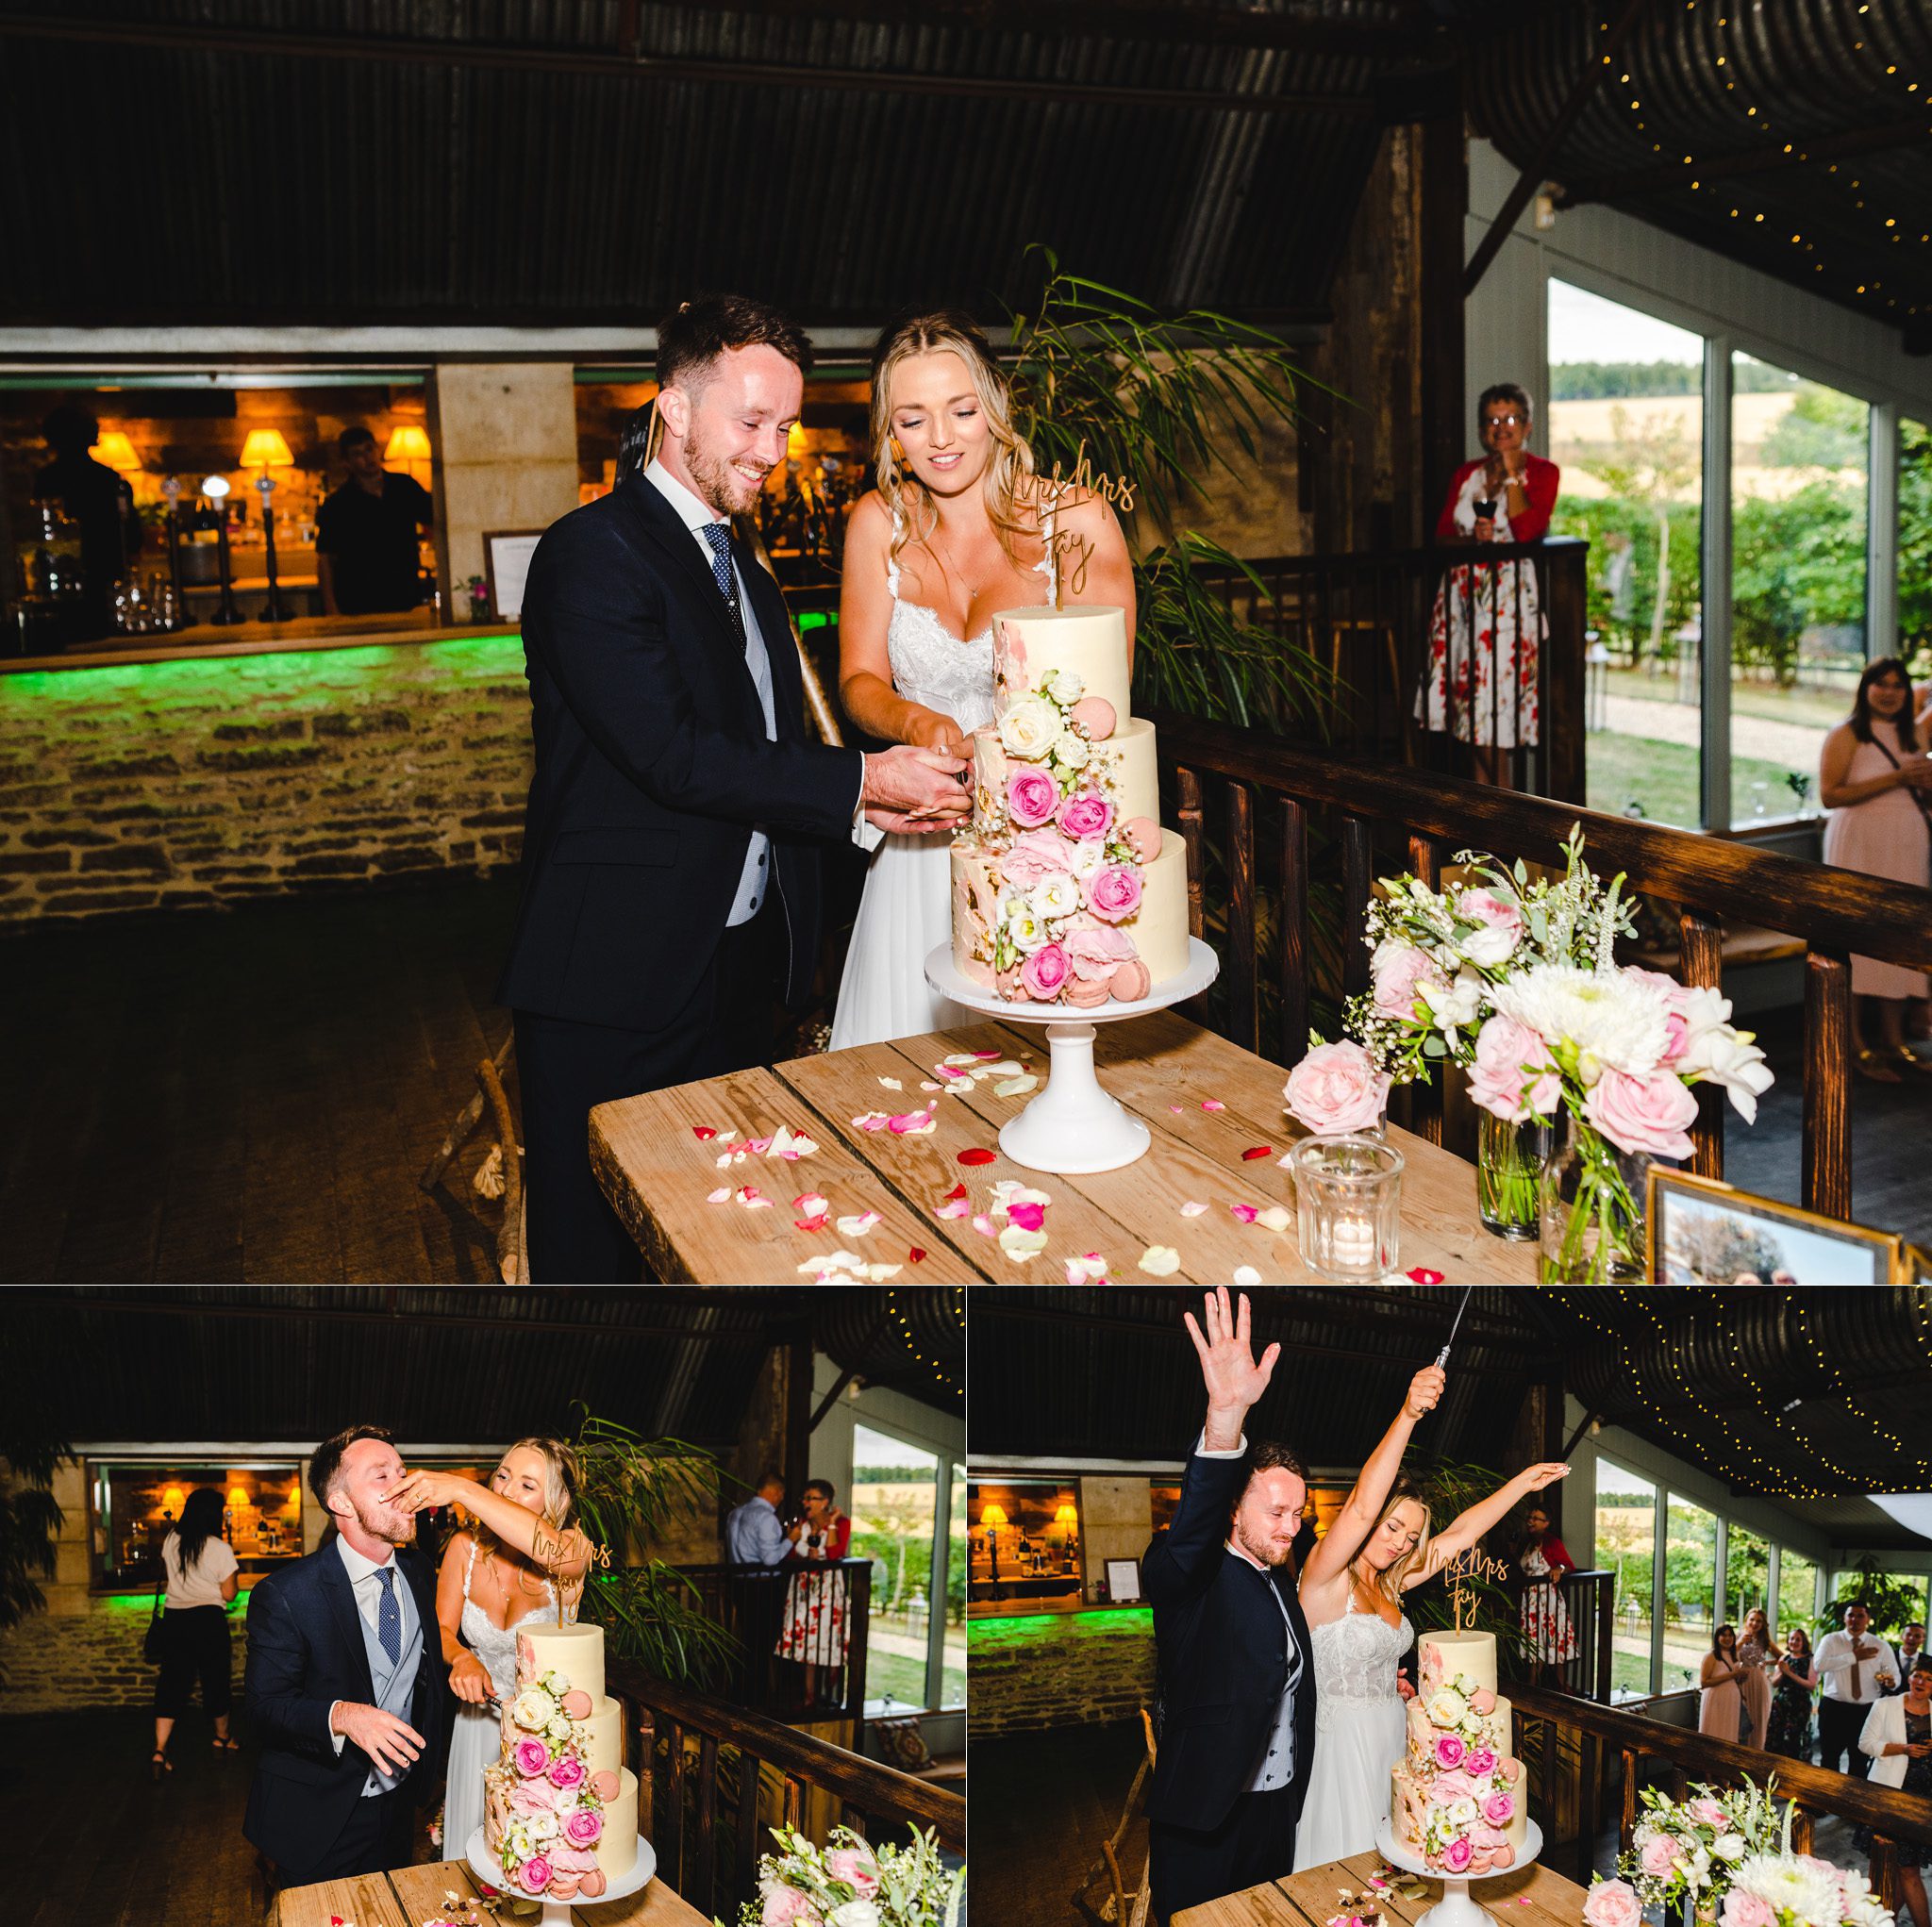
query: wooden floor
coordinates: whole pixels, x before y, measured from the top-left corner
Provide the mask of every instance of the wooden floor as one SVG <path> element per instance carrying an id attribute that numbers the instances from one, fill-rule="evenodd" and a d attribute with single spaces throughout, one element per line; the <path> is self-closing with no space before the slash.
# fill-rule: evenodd
<path id="1" fill-rule="evenodd" d="M 474 1088 L 474 1068 L 504 1037 L 509 1019 L 490 1001 L 515 912 L 516 883 L 504 880 L 253 905 L 230 914 L 118 920 L 0 937 L 8 1013 L 0 1080 L 0 1282 L 478 1282 L 492 1276 L 495 1206 L 477 1199 L 468 1183 L 489 1142 L 479 1135 L 435 1195 L 420 1193 L 414 1180 Z M 1855 1085 L 1854 1197 L 1858 1217 L 1932 1244 L 1932 1190 L 1923 1180 L 1932 1132 L 1932 1075 L 1898 1088 Z M 1798 1012 L 1758 1021 L 1777 1078 L 1754 1130 L 1729 1119 L 1726 1171 L 1739 1185 L 1797 1199 L 1803 1089 Z"/>

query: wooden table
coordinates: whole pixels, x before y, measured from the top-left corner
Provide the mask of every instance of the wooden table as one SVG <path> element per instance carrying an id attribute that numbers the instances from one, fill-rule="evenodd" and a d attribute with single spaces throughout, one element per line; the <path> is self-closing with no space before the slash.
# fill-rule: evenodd
<path id="1" fill-rule="evenodd" d="M 1176 1914 L 1173 1927 L 1322 1927 L 1336 1915 L 1352 1910 L 1341 1898 L 1343 1889 L 1365 1893 L 1369 1874 L 1380 1865 L 1380 1855 L 1371 1852 L 1274 1881 Z M 1500 1927 L 1580 1927 L 1585 1889 L 1541 1864 L 1513 1873 L 1481 1881 L 1472 1887 L 1471 1896 Z M 1379 1897 L 1378 1903 L 1386 1927 L 1409 1927 L 1442 1898 L 1441 1882 L 1431 1880 L 1426 1897 L 1408 1901 L 1391 1891 Z M 1394 1878 L 1414 1883 L 1399 1871 Z"/>
<path id="2" fill-rule="evenodd" d="M 1276 1161 L 1303 1133 L 1283 1110 L 1283 1071 L 1171 1011 L 1098 1027 L 1094 1057 L 1103 1087 L 1150 1127 L 1154 1145 L 1141 1161 L 1109 1172 L 1070 1177 L 1028 1171 L 997 1155 L 991 1164 L 961 1165 L 960 1152 L 998 1149 L 998 1130 L 1031 1096 L 997 1097 L 991 1080 L 941 1094 L 923 1089 L 947 1055 L 988 1049 L 1044 1073 L 1046 1047 L 1039 1027 L 997 1022 L 817 1055 L 606 1104 L 591 1112 L 591 1151 L 602 1186 L 659 1278 L 670 1283 L 797 1283 L 813 1275 L 804 1261 L 845 1250 L 874 1265 L 898 1265 L 894 1283 L 1064 1283 L 1067 1259 L 1097 1252 L 1113 1282 L 1228 1283 L 1245 1266 L 1266 1283 L 1309 1282 L 1296 1238 L 1292 1178 Z M 1439 1271 L 1447 1283 L 1534 1283 L 1535 1247 L 1501 1241 L 1480 1228 L 1471 1163 L 1393 1127 L 1389 1137 L 1404 1155 L 1400 1268 Z M 1022 1263 L 974 1225 L 1001 1179 L 1048 1193 L 1045 1249 Z M 769 1138 L 780 1124 L 811 1137 L 819 1150 L 794 1162 L 751 1155 L 721 1171 L 715 1160 L 730 1141 Z M 864 1130 L 854 1120 L 873 1112 L 904 1115 L 936 1101 L 934 1130 L 923 1136 Z M 799 1231 L 793 1199 L 808 1192 L 828 1200 L 828 1223 L 819 1232 Z M 1284 1232 L 1237 1219 L 1232 1205 L 1286 1206 L 1291 1219 Z M 714 1190 L 750 1185 L 774 1201 L 769 1209 L 708 1201 Z M 1180 1254 L 1173 1272 L 1143 1272 L 1142 1254 L 1158 1245 Z M 942 1220 L 936 1210 L 962 1182 L 970 1197 L 970 1214 Z M 840 1233 L 837 1219 L 873 1210 L 881 1219 L 865 1234 Z"/>
<path id="3" fill-rule="evenodd" d="M 424 1921 L 444 1919 L 468 1919 L 468 1903 L 480 1901 L 481 1889 L 464 1863 L 451 1861 L 283 1889 L 270 1909 L 269 1927 L 329 1927 L 334 1918 L 359 1927 L 421 1927 Z M 709 1927 L 709 1921 L 656 1878 L 630 1899 L 571 1910 L 579 1927 Z M 475 1919 L 486 1927 L 494 1919 L 498 1927 L 514 1927 L 515 1918 L 507 1909 L 494 1918 L 476 1906 Z M 461 1904 L 453 1910 L 446 1897 L 454 1891 Z"/>

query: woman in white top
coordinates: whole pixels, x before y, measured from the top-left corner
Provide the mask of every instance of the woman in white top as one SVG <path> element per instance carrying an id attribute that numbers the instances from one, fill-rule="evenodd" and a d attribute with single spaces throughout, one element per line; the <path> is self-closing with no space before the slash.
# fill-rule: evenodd
<path id="1" fill-rule="evenodd" d="M 1428 1506 L 1399 1467 L 1414 1423 L 1437 1404 L 1446 1382 L 1442 1370 L 1431 1365 L 1413 1378 L 1403 1408 L 1366 1464 L 1341 1512 L 1307 1559 L 1297 1589 L 1312 1636 L 1316 1687 L 1316 1732 L 1307 1801 L 1295 1834 L 1296 1872 L 1374 1850 L 1376 1819 L 1388 1812 L 1391 1775 L 1405 1744 L 1405 1717 L 1398 1686 L 1397 1665 L 1416 1636 L 1401 1606 L 1402 1596 L 1474 1545 L 1523 1496 L 1568 1474 L 1569 1467 L 1552 1463 L 1531 1467 L 1430 1537 Z"/>
<path id="2" fill-rule="evenodd" d="M 1866 1719 L 1859 1738 L 1859 1748 L 1873 1762 L 1868 1776 L 1871 1784 L 1932 1797 L 1932 1658 L 1922 1654 L 1907 1675 L 1904 1693 L 1876 1700 Z M 1919 1853 L 1900 1854 L 1900 1885 L 1915 1927 L 1931 1927 Z M 1875 1886 L 1879 1878 L 1875 1848 L 1868 1830 L 1855 1829 L 1856 1843 L 1875 1857 L 1870 1875 Z"/>
<path id="3" fill-rule="evenodd" d="M 223 1753 L 240 1750 L 228 1732 L 232 1694 L 226 1607 L 237 1597 L 239 1562 L 223 1536 L 224 1502 L 215 1488 L 197 1488 L 186 1498 L 178 1525 L 164 1537 L 161 1553 L 166 1584 L 162 1635 L 163 1653 L 154 1699 L 155 1744 L 150 1771 L 157 1781 L 174 1769 L 165 1753 L 176 1719 L 186 1711 L 198 1674 L 204 1707 L 215 1722 L 214 1749 Z"/>
<path id="4" fill-rule="evenodd" d="M 535 1620 L 575 1622 L 589 1563 L 590 1542 L 569 1523 L 575 1506 L 578 1470 L 570 1446 L 550 1437 L 525 1437 L 506 1451 L 486 1489 L 468 1478 L 430 1471 L 412 1471 L 391 1494 L 391 1503 L 410 1511 L 453 1504 L 470 1515 L 471 1523 L 452 1536 L 441 1557 L 438 1591 L 438 1617 L 451 1689 L 461 1703 L 452 1723 L 441 1841 L 447 1857 L 461 1858 L 483 1821 L 483 1772 L 500 1754 L 500 1717 L 490 1704 L 515 1697 L 516 1632 Z"/>
<path id="5" fill-rule="evenodd" d="M 1006 377 L 983 335 L 964 314 L 942 311 L 911 319 L 881 335 L 873 357 L 871 429 L 878 488 L 855 506 L 846 533 L 840 616 L 841 703 L 854 723 L 874 738 L 970 757 L 969 737 L 993 718 L 993 614 L 1051 600 L 1049 540 L 1064 545 L 1059 573 L 1061 605 L 1123 606 L 1130 649 L 1136 618 L 1132 571 L 1124 538 L 1107 501 L 1089 491 L 1046 513 L 1026 496 L 1034 457 L 1011 423 Z M 947 838 L 890 834 L 874 853 L 841 984 L 830 1043 L 834 1050 L 959 1025 L 968 1014 L 932 991 L 923 975 L 925 955 L 951 938 L 951 866 Z"/>

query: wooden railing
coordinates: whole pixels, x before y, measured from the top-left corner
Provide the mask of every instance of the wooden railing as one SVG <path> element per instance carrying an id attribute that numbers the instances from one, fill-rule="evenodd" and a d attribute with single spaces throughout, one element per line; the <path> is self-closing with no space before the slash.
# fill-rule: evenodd
<path id="1" fill-rule="evenodd" d="M 725 1564 L 679 1567 L 678 1571 L 698 1592 L 706 1616 L 730 1632 L 738 1643 L 728 1678 L 719 1686 L 719 1696 L 743 1708 L 783 1719 L 859 1719 L 863 1715 L 870 1620 L 871 1561 L 864 1559 L 791 1563 L 770 1568 Z"/>
<path id="2" fill-rule="evenodd" d="M 1638 1792 L 1646 1784 L 1661 1784 L 1673 1799 L 1682 1799 L 1692 1781 L 1721 1786 L 1776 1778 L 1775 1797 L 1794 1802 L 1793 1850 L 1810 1852 L 1815 1819 L 1824 1813 L 1871 1829 L 1879 1890 L 1888 1908 L 1900 1907 L 1900 1849 L 1910 1851 L 1913 1866 L 1932 1857 L 1932 1802 L 1899 1789 L 1877 1786 L 1860 1779 L 1545 1689 L 1505 1683 L 1517 1720 L 1541 1724 L 1533 1778 L 1544 1834 L 1553 1846 L 1562 1838 L 1556 1824 L 1563 1768 L 1557 1736 L 1574 1736 L 1577 1761 L 1573 1862 L 1578 1882 L 1589 1885 L 1596 1840 L 1605 1824 L 1604 1801 L 1611 1768 L 1621 1767 L 1620 1841 L 1628 1850 L 1641 1811 Z M 1546 1847 L 1545 1863 L 1557 1858 Z"/>
<path id="3" fill-rule="evenodd" d="M 1261 1052 L 1258 986 L 1264 967 L 1277 973 L 1280 1022 L 1271 1055 L 1291 1067 L 1307 1051 L 1313 950 L 1308 918 L 1310 817 L 1321 811 L 1332 819 L 1341 870 L 1341 993 L 1349 996 L 1369 988 L 1369 954 L 1359 938 L 1375 873 L 1406 868 L 1432 880 L 1463 846 L 1550 864 L 1574 823 L 1584 825 L 1591 867 L 1676 905 L 1684 981 L 1718 985 L 1724 922 L 1769 926 L 1807 944 L 1802 1203 L 1837 1218 L 1851 1216 L 1850 1090 L 1852 1046 L 1849 955 L 1854 952 L 1911 967 L 1932 966 L 1932 890 L 1769 853 L 1734 842 L 1412 770 L 1303 751 L 1264 734 L 1157 714 L 1163 768 L 1176 782 L 1179 827 L 1188 844 L 1191 930 L 1203 936 L 1207 902 L 1225 908 L 1221 957 L 1227 1036 L 1242 1047 Z M 1723 1090 L 1701 1086 L 1691 1170 L 1722 1177 L 1724 1157 Z M 1441 1142 L 1441 1082 L 1414 1088 L 1412 1127 Z M 1274 955 L 1258 955 L 1257 892 L 1271 885 L 1278 894 Z M 1209 840 L 1219 845 L 1224 874 L 1208 887 Z M 1209 801 L 1204 777 L 1222 792 Z"/>
<path id="4" fill-rule="evenodd" d="M 1611 1640 L 1615 1573 L 1601 1569 L 1569 1570 L 1559 1583 L 1518 1578 L 1516 1591 L 1519 1624 L 1529 1629 L 1533 1615 L 1546 1625 L 1553 1615 L 1568 1624 L 1575 1650 L 1567 1660 L 1558 1656 L 1550 1640 L 1527 1636 L 1517 1663 L 1543 1685 L 1607 1703 L 1610 1700 L 1612 1662 Z"/>
<path id="5" fill-rule="evenodd" d="M 640 1786 L 640 1826 L 658 1854 L 658 1871 L 667 1885 L 706 1917 L 736 1918 L 740 1904 L 756 1894 L 758 1859 L 774 1847 L 768 1829 L 777 1825 L 798 1828 L 821 1840 L 830 1824 L 845 1824 L 871 1840 L 898 1826 L 935 1830 L 942 1846 L 962 1854 L 966 1847 L 964 1797 L 762 1717 L 656 1679 L 629 1661 L 612 1660 L 606 1670 L 609 1690 L 625 1700 Z"/>

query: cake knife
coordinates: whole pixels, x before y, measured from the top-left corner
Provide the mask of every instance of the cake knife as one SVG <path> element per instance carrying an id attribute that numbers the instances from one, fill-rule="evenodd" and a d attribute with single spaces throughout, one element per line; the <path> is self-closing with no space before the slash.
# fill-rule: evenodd
<path id="1" fill-rule="evenodd" d="M 1466 1287 L 1454 1321 L 1449 1337 L 1441 1350 L 1435 1361 L 1437 1369 L 1443 1369 L 1446 1365 L 1460 1320 L 1470 1301 L 1474 1289 L 1474 1286 Z"/>

